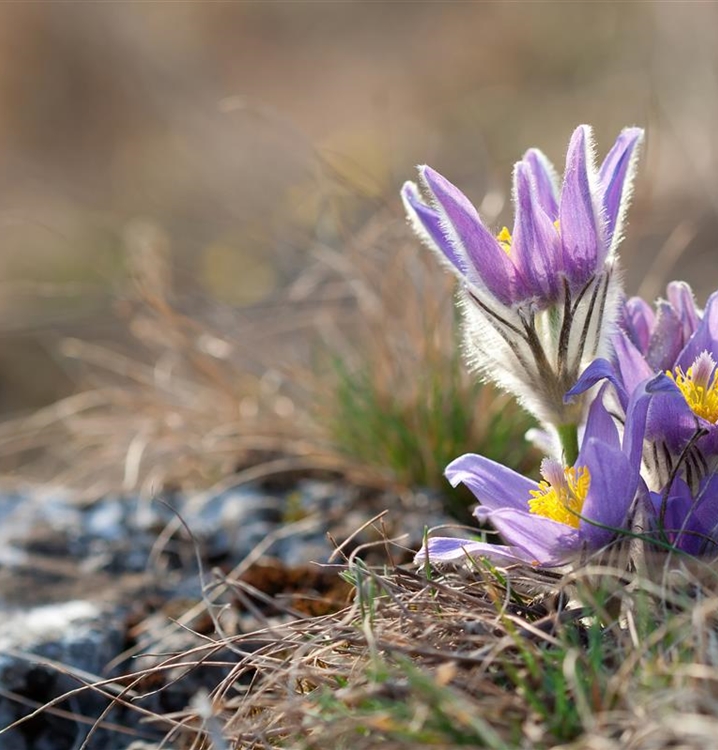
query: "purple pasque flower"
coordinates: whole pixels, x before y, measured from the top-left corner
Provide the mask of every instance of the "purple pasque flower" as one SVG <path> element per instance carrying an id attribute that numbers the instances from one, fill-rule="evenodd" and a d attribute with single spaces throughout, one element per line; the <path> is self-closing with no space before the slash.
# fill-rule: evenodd
<path id="1" fill-rule="evenodd" d="M 649 396 L 645 388 L 632 399 L 622 443 L 615 423 L 603 404 L 602 392 L 591 405 L 578 459 L 573 467 L 565 467 L 554 459 L 545 459 L 541 467 L 542 481 L 537 483 L 490 459 L 473 454 L 462 455 L 447 467 L 446 475 L 452 485 L 465 484 L 481 503 L 475 512 L 479 521 L 490 521 L 503 538 L 504 544 L 498 545 L 467 539 L 432 537 L 416 555 L 415 562 L 460 562 L 468 557 L 487 557 L 499 563 L 522 562 L 543 567 L 553 567 L 565 564 L 584 550 L 595 550 L 609 543 L 617 530 L 625 527 L 640 481 L 641 449 Z"/>
<path id="2" fill-rule="evenodd" d="M 652 538 L 688 554 L 696 555 L 718 552 L 718 375 L 714 356 L 707 347 L 697 355 L 686 371 L 677 362 L 689 362 L 701 347 L 715 345 L 715 319 L 718 296 L 714 294 L 677 358 L 664 373 L 654 375 L 636 346 L 622 338 L 617 338 L 618 367 L 604 360 L 595 361 L 585 372 L 574 390 L 579 393 L 605 378 L 613 382 L 620 404 L 625 404 L 629 412 L 636 393 L 648 393 L 643 447 L 642 485 L 644 490 L 648 540 Z M 632 373 L 630 364 L 641 373 L 649 372 L 649 378 L 634 386 L 633 379 L 642 377 Z M 658 351 L 646 345 L 650 337 L 644 337 L 642 347 L 646 354 Z M 652 336 L 660 329 L 650 325 Z M 676 337 L 676 327 L 671 322 L 670 329 Z"/>
<path id="3" fill-rule="evenodd" d="M 650 407 L 647 436 L 656 447 L 654 458 L 647 456 L 647 462 L 655 472 L 659 482 L 664 483 L 672 472 L 677 459 L 690 446 L 683 459 L 695 465 L 695 472 L 704 464 L 706 471 L 718 458 L 718 344 L 718 292 L 711 295 L 703 311 L 697 310 L 690 287 L 682 282 L 672 282 L 668 287 L 667 299 L 656 302 L 656 313 L 636 300 L 627 301 L 623 324 L 615 338 L 615 358 L 620 384 L 625 392 L 621 399 L 625 402 L 635 388 L 645 379 L 663 371 L 672 382 L 672 388 L 665 384 Z"/>
<path id="4" fill-rule="evenodd" d="M 593 138 L 590 126 L 582 125 L 575 130 L 569 143 L 563 185 L 560 191 L 553 166 L 539 149 L 530 149 L 514 167 L 514 188 L 515 220 L 513 234 L 505 228 L 495 236 L 483 223 L 475 208 L 461 191 L 428 166 L 419 166 L 420 182 L 430 201 L 424 202 L 416 183 L 406 182 L 402 194 L 409 218 L 417 232 L 466 284 L 506 305 L 518 305 L 529 302 L 539 308 L 546 308 L 563 297 L 565 278 L 574 296 L 602 270 L 605 260 L 614 253 L 619 242 L 631 192 L 638 146 L 644 134 L 640 128 L 627 128 L 620 135 L 598 171 L 593 164 Z"/>
<path id="5" fill-rule="evenodd" d="M 575 129 L 568 147 L 563 183 L 560 189 L 553 167 L 539 150 L 531 148 L 514 168 L 514 232 L 504 228 L 496 235 L 485 226 L 475 208 L 461 191 L 428 166 L 419 167 L 420 187 L 408 181 L 401 192 L 413 229 L 461 281 L 461 304 L 465 319 L 466 345 L 470 360 L 484 376 L 508 390 L 541 419 L 558 424 L 576 424 L 580 418 L 580 408 L 563 403 L 563 394 L 574 384 L 582 368 L 597 355 L 604 354 L 615 314 L 619 293 L 615 262 L 631 191 L 637 154 L 643 131 L 637 128 L 624 129 L 599 170 L 593 164 L 593 141 L 590 127 L 583 125 Z"/>
<path id="6" fill-rule="evenodd" d="M 648 410 L 643 474 L 649 490 L 648 518 L 652 534 L 658 539 L 688 554 L 697 555 L 717 551 L 718 541 L 718 293 L 711 295 L 703 311 L 697 310 L 691 288 L 681 281 L 668 284 L 666 299 L 657 301 L 655 311 L 638 297 L 625 302 L 620 331 L 615 335 L 615 366 L 598 362 L 583 374 L 587 382 L 596 382 L 596 375 L 603 369 L 614 383 L 619 401 L 625 406 L 635 390 L 644 387 L 645 379 L 653 377 L 653 397 Z"/>
<path id="7" fill-rule="evenodd" d="M 718 467 L 718 292 L 709 298 L 704 311 L 697 310 L 689 285 L 675 281 L 668 286 L 667 300 L 658 300 L 655 313 L 643 300 L 634 298 L 625 302 L 621 325 L 613 339 L 614 350 L 613 363 L 599 358 L 585 370 L 576 386 L 568 392 L 567 397 L 579 394 L 606 378 L 615 386 L 619 409 L 626 409 L 632 394 L 657 374 L 663 373 L 662 379 L 654 383 L 652 401 L 648 413 L 644 454 L 645 476 L 649 489 L 656 491 L 671 484 L 677 476 L 682 476 L 692 490 Z"/>

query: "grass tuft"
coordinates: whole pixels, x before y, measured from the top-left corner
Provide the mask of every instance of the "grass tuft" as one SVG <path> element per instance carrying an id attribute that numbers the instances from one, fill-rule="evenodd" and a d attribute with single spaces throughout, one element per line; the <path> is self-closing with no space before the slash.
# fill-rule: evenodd
<path id="1" fill-rule="evenodd" d="M 526 465 L 528 448 L 522 437 L 532 424 L 530 418 L 504 396 L 487 385 L 469 382 L 458 357 L 454 356 L 440 369 L 431 366 L 419 367 L 411 389 L 394 386 L 387 392 L 374 378 L 370 362 L 353 371 L 339 358 L 332 361 L 335 385 L 331 395 L 333 401 L 329 428 L 332 439 L 342 453 L 369 466 L 389 473 L 404 486 L 439 488 L 447 496 L 446 509 L 457 518 L 465 520 L 472 498 L 463 488 L 451 490 L 442 474 L 450 461 L 467 451 L 476 452 L 511 466 Z"/>
<path id="2" fill-rule="evenodd" d="M 170 747 L 270 750 L 347 750 L 484 747 L 502 750 L 519 747 L 612 750 L 679 747 L 712 749 L 718 729 L 716 678 L 718 667 L 718 576 L 713 565 L 662 553 L 646 560 L 642 574 L 630 573 L 612 557 L 592 558 L 568 574 L 549 573 L 519 566 L 503 571 L 484 565 L 433 570 L 432 578 L 406 568 L 376 569 L 353 557 L 341 575 L 355 589 L 350 605 L 318 617 L 306 617 L 282 600 L 262 596 L 239 577 L 214 580 L 205 605 L 194 614 L 198 623 L 212 611 L 217 631 L 192 634 L 192 618 L 168 626 L 146 650 L 157 656 L 140 658 L 137 672 L 87 685 L 78 690 L 101 691 L 129 709 L 142 710 L 148 727 L 164 727 Z M 217 671 L 216 687 L 182 711 L 166 716 L 143 709 L 143 698 L 192 677 L 198 669 Z M 178 651 L 173 644 L 180 635 L 185 646 Z M 225 605 L 217 596 L 221 588 L 227 597 Z"/>

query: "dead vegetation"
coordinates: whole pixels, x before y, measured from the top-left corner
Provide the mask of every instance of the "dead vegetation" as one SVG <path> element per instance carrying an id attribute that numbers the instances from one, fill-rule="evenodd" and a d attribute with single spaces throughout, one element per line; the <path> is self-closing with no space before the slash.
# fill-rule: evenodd
<path id="1" fill-rule="evenodd" d="M 162 747 L 223 750 L 293 748 L 389 748 L 442 747 L 537 748 L 564 747 L 606 750 L 715 747 L 716 707 L 718 580 L 710 565 L 674 556 L 653 557 L 642 575 L 626 573 L 624 551 L 609 556 L 587 561 L 571 573 L 552 574 L 521 567 L 502 572 L 487 565 L 433 572 L 403 568 L 370 569 L 357 556 L 325 572 L 343 577 L 351 593 L 348 603 L 333 593 L 327 614 L 307 618 L 285 594 L 271 596 L 252 586 L 240 570 L 209 583 L 203 604 L 164 629 L 163 636 L 153 644 L 154 657 L 143 656 L 132 673 L 93 683 L 83 675 L 86 686 L 145 714 L 147 725 L 168 731 Z M 191 705 L 179 713 L 161 714 L 143 707 L 152 696 L 199 669 L 217 671 L 216 689 L 198 693 Z"/>
<path id="2" fill-rule="evenodd" d="M 627 574 L 624 568 L 596 560 L 563 577 L 520 568 L 504 574 L 489 567 L 427 576 L 408 569 L 370 570 L 358 560 L 350 561 L 342 575 L 354 584 L 354 603 L 338 613 L 312 619 L 270 617 L 251 634 L 213 641 L 200 649 L 208 655 L 222 643 L 237 655 L 229 673 L 202 705 L 181 720 L 190 747 L 264 748 L 483 747 L 543 747 L 622 748 L 713 747 L 716 728 L 716 615 L 718 611 L 718 581 L 708 565 L 664 556 L 651 561 L 649 577 Z"/>

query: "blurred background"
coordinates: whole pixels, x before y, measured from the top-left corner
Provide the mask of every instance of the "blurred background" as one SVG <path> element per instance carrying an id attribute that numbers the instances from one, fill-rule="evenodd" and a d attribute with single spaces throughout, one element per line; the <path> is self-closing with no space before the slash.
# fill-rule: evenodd
<path id="1" fill-rule="evenodd" d="M 91 359 L 86 342 L 127 347 L 143 360 L 143 344 L 132 337 L 134 289 L 153 282 L 189 318 L 210 322 L 254 355 L 264 349 L 296 346 L 297 311 L 312 305 L 318 251 L 326 265 L 340 270 L 347 247 L 381 246 L 384 260 L 392 254 L 392 243 L 366 239 L 373 221 L 405 233 L 397 191 L 419 163 L 429 163 L 461 187 L 495 226 L 511 222 L 510 168 L 528 146 L 539 145 L 560 170 L 568 138 L 577 123 L 594 125 L 601 157 L 623 126 L 637 124 L 648 129 L 623 255 L 628 290 L 655 297 L 670 277 L 692 282 L 701 305 L 718 280 L 714 272 L 718 215 L 718 7 L 714 4 L 649 2 L 623 3 L 368 3 L 356 2 L 114 3 L 3 4 L 0 15 L 0 411 L 23 414 L 79 390 L 75 359 Z M 225 339 L 208 336 L 203 347 L 221 361 Z M 418 257 L 425 254 L 407 234 L 402 239 Z M 150 246 L 153 260 L 136 260 Z M 451 292 L 442 286 L 446 309 Z"/>

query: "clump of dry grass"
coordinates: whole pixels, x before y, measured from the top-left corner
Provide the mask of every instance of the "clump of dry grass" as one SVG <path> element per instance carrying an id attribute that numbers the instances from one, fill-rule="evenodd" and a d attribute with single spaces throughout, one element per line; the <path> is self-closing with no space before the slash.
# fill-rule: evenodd
<path id="1" fill-rule="evenodd" d="M 519 567 L 505 575 L 489 567 L 443 573 L 431 578 L 401 568 L 378 573 L 354 561 L 345 573 L 355 584 L 356 597 L 351 607 L 337 615 L 276 625 L 232 640 L 232 647 L 239 650 L 237 662 L 212 696 L 215 717 L 229 748 L 410 748 L 419 746 L 550 747 L 569 742 L 573 747 L 624 748 L 695 747 L 712 747 L 717 726 L 716 703 L 718 579 L 709 565 L 664 556 L 651 562 L 650 575 L 628 575 L 624 567 L 595 561 L 562 578 Z M 243 643 L 253 643 L 251 651 L 243 652 Z"/>
<path id="2" fill-rule="evenodd" d="M 642 574 L 626 572 L 624 550 L 589 562 L 561 575 L 518 567 L 502 572 L 485 563 L 466 568 L 416 572 L 407 568 L 371 569 L 355 557 L 342 566 L 342 576 L 353 585 L 354 596 L 348 607 L 308 619 L 281 598 L 265 597 L 236 574 L 214 582 L 235 602 L 221 607 L 215 596 L 205 604 L 215 628 L 192 637 L 190 620 L 166 629 L 152 650 L 164 654 L 131 675 L 85 687 L 103 691 L 144 712 L 149 725 L 167 728 L 167 746 L 207 750 L 330 748 L 488 747 L 497 749 L 567 747 L 601 750 L 714 747 L 718 721 L 716 679 L 718 672 L 718 577 L 710 564 L 665 553 L 649 559 Z M 173 682 L 190 678 L 195 669 L 217 670 L 217 687 L 209 693 L 200 692 L 185 711 L 165 716 L 142 707 L 144 701 Z M 186 647 L 172 647 L 180 633 Z"/>

